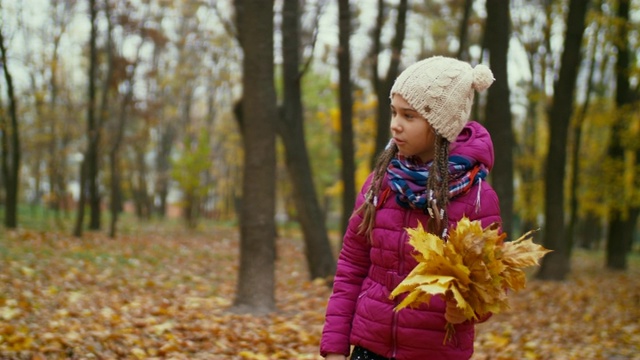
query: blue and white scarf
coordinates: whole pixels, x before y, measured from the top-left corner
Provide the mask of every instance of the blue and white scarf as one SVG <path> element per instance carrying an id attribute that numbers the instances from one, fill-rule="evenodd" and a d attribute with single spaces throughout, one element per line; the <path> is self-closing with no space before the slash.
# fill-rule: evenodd
<path id="1" fill-rule="evenodd" d="M 427 184 L 433 162 L 424 163 L 417 157 L 405 157 L 399 154 L 396 158 L 392 159 L 387 169 L 389 177 L 389 184 L 391 188 L 396 194 L 396 201 L 403 207 L 410 208 L 427 209 L 429 201 L 434 197 L 427 193 Z M 473 185 L 482 181 L 488 174 L 488 170 L 485 165 L 478 162 L 474 159 L 458 155 L 453 155 L 449 157 L 449 198 L 452 198 L 469 190 Z M 478 200 L 476 205 L 480 205 Z"/>

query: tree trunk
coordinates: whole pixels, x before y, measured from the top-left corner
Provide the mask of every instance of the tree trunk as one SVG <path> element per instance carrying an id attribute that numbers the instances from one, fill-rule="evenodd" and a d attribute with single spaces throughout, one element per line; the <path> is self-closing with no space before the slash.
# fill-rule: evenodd
<path id="1" fill-rule="evenodd" d="M 2 149 L 2 175 L 4 179 L 6 200 L 5 217 L 4 223 L 7 228 L 14 229 L 17 227 L 18 219 L 17 209 L 19 188 L 19 174 L 21 158 L 20 140 L 18 123 L 17 106 L 17 100 L 14 93 L 13 79 L 9 69 L 7 51 L 4 36 L 0 28 L 0 53 L 2 61 L 5 80 L 7 84 L 7 95 L 9 103 L 9 122 L 5 119 L 3 115 L 0 115 L 0 127 L 5 130 L 0 132 L 0 138 Z"/>
<path id="2" fill-rule="evenodd" d="M 100 174 L 100 141 L 102 137 L 102 121 L 106 115 L 102 113 L 98 114 L 95 113 L 96 101 L 96 83 L 98 79 L 98 55 L 97 42 L 98 33 L 97 24 L 93 25 L 97 21 L 98 13 L 98 5 L 96 0 L 91 0 L 91 14 L 92 22 L 91 33 L 92 40 L 91 45 L 90 76 L 89 83 L 94 82 L 89 87 L 89 113 L 87 117 L 89 128 L 89 140 L 87 143 L 87 184 L 88 190 L 90 215 L 89 220 L 89 229 L 94 230 L 100 230 L 101 218 L 101 206 L 99 178 Z M 104 94 L 105 106 L 107 106 L 108 94 Z M 110 79 L 104 79 L 107 84 Z M 105 84 L 105 89 L 109 86 Z"/>
<path id="3" fill-rule="evenodd" d="M 156 78 L 153 83 L 148 84 L 148 91 L 155 94 L 154 98 L 155 108 L 152 112 L 152 116 L 161 119 L 166 119 L 158 124 L 156 130 L 158 134 L 155 149 L 156 155 L 153 174 L 155 174 L 152 198 L 150 202 L 151 207 L 149 210 L 157 215 L 161 219 L 166 216 L 167 208 L 167 199 L 169 188 L 169 173 L 170 163 L 169 159 L 175 138 L 175 131 L 172 126 L 172 122 L 163 110 L 164 108 L 161 104 L 168 100 L 168 95 L 162 92 L 159 84 L 160 80 Z M 162 73 L 160 63 L 161 53 L 164 48 L 161 44 L 154 43 L 154 48 L 150 72 L 158 73 Z M 145 188 L 144 195 L 139 193 L 136 197 L 136 210 L 139 216 L 141 215 L 142 196 L 147 197 L 146 184 L 142 184 L 145 180 L 146 168 L 136 168 L 141 174 L 139 189 Z M 134 145 L 137 157 L 141 156 L 139 152 L 145 152 L 144 147 L 138 143 Z M 151 216 L 151 212 L 147 215 Z"/>
<path id="4" fill-rule="evenodd" d="M 238 25 L 243 53 L 243 113 L 249 115 L 244 120 L 243 132 L 244 148 L 243 199 L 240 220 L 240 264 L 234 310 L 239 312 L 266 313 L 275 310 L 275 202 L 275 171 L 276 163 L 275 144 L 277 109 L 274 81 L 273 25 L 274 13 L 274 1 L 247 1 L 235 0 L 236 7 L 243 10 Z"/>
<path id="5" fill-rule="evenodd" d="M 79 197 L 77 207 L 77 213 L 75 225 L 73 233 L 74 236 L 79 238 L 82 237 L 84 226 L 84 220 L 86 200 L 86 159 L 83 159 L 79 167 L 80 176 L 79 183 Z"/>
<path id="6" fill-rule="evenodd" d="M 341 234 L 345 231 L 354 206 L 356 196 L 355 181 L 354 138 L 353 121 L 353 101 L 351 77 L 350 39 L 351 31 L 351 13 L 349 1 L 339 1 L 339 38 L 338 59 L 339 81 L 340 123 L 341 124 L 340 139 L 341 158 L 342 162 L 341 173 L 343 184 L 342 209 L 341 222 Z"/>
<path id="7" fill-rule="evenodd" d="M 305 241 L 305 253 L 311 278 L 326 278 L 335 272 L 335 262 L 324 221 L 324 216 L 318 200 L 317 192 L 315 188 L 305 139 L 304 126 L 304 114 L 300 82 L 303 74 L 299 72 L 300 64 L 300 32 L 299 28 L 300 14 L 298 0 L 285 0 L 283 8 L 282 30 L 283 38 L 283 58 L 284 94 L 283 111 L 278 128 L 278 132 L 283 142 L 285 150 L 287 167 L 293 186 L 294 200 Z"/>
<path id="8" fill-rule="evenodd" d="M 51 75 L 49 83 L 50 96 L 49 109 L 49 115 L 48 126 L 46 127 L 49 136 L 46 148 L 48 149 L 47 160 L 48 178 L 50 186 L 49 192 L 51 200 L 50 205 L 54 212 L 56 220 L 59 218 L 60 209 L 62 208 L 62 200 L 65 195 L 64 189 L 59 186 L 60 173 L 64 170 L 62 165 L 64 162 L 62 154 L 58 152 L 58 146 L 59 138 L 57 126 L 59 122 L 56 113 L 57 98 L 58 96 L 57 68 L 59 60 L 59 46 L 61 35 L 55 37 L 53 51 L 50 68 Z"/>
<path id="9" fill-rule="evenodd" d="M 546 54 L 548 46 L 541 46 L 549 43 L 549 29 L 552 23 L 551 6 L 545 5 L 545 15 L 541 38 L 525 45 L 525 49 L 529 62 L 529 70 L 531 74 L 540 74 L 532 78 L 526 116 L 522 128 L 522 138 L 515 143 L 520 147 L 514 157 L 519 164 L 518 169 L 520 174 L 521 182 L 519 190 L 520 202 L 524 205 L 518 212 L 522 221 L 519 230 L 521 234 L 540 227 L 538 217 L 541 211 L 542 201 L 540 197 L 542 167 L 538 158 L 540 143 L 540 135 L 538 129 L 539 108 L 546 103 L 545 88 L 546 79 L 549 73 L 547 69 Z M 512 232 L 516 231 L 512 223 Z M 522 31 L 531 31 L 526 28 Z"/>
<path id="10" fill-rule="evenodd" d="M 463 12 L 463 16 L 460 23 L 459 34 L 459 48 L 457 54 L 457 58 L 464 61 L 469 61 L 469 55 L 467 43 L 468 35 L 468 26 L 472 8 L 473 0 L 465 0 Z M 506 4 L 508 12 L 508 0 Z M 492 6 L 496 6 L 494 3 Z"/>
<path id="11" fill-rule="evenodd" d="M 109 235 L 112 239 L 116 237 L 118 216 L 122 208 L 121 180 L 119 164 L 119 157 L 120 149 L 124 135 L 127 116 L 127 111 L 131 104 L 133 99 L 135 73 L 138 63 L 136 59 L 126 82 L 128 87 L 122 101 L 119 115 L 112 134 L 112 146 L 109 153 L 109 157 L 111 177 L 111 196 L 110 207 L 111 217 Z M 139 55 L 143 42 L 141 42 L 137 51 Z"/>
<path id="12" fill-rule="evenodd" d="M 509 46 L 510 30 L 510 23 L 509 2 L 502 0 L 487 0 L 486 4 L 487 14 L 485 35 L 487 42 L 491 68 L 495 78 L 495 83 L 489 88 L 485 113 L 485 121 L 487 129 L 491 133 L 495 150 L 495 164 L 492 177 L 492 183 L 500 200 L 502 222 L 502 230 L 508 234 L 512 233 L 514 192 L 513 185 L 513 162 L 514 140 L 510 102 L 510 94 L 507 70 L 507 54 Z"/>
<path id="13" fill-rule="evenodd" d="M 57 177 L 55 180 L 56 185 L 60 190 L 60 194 L 62 194 L 62 206 L 64 217 L 65 219 L 69 219 L 73 212 L 75 204 L 72 195 L 67 189 L 68 178 L 73 175 L 69 168 L 70 163 L 64 156 L 62 159 L 58 159 L 60 166 L 57 172 Z M 73 125 L 65 124 L 59 133 L 60 144 L 58 148 L 62 150 L 68 149 L 72 142 L 73 136 L 69 130 Z M 67 112 L 68 113 L 74 113 L 75 108 L 69 101 L 65 107 Z M 79 120 L 79 118 L 74 118 L 74 120 Z"/>
<path id="14" fill-rule="evenodd" d="M 29 165 L 32 168 L 29 170 L 32 175 L 33 183 L 33 195 L 30 204 L 33 211 L 37 205 L 42 205 L 42 172 L 40 169 L 42 164 L 45 163 L 46 143 L 46 138 L 38 139 L 33 143 L 34 148 L 31 155 L 32 160 Z M 33 106 L 35 114 L 35 127 L 43 130 L 45 122 L 51 122 L 50 117 L 45 115 L 44 106 L 44 98 L 36 96 Z M 39 93 L 38 85 L 35 78 L 35 74 L 29 74 L 31 90 L 34 94 Z"/>
<path id="15" fill-rule="evenodd" d="M 384 0 L 378 0 L 378 4 L 377 7 L 378 11 L 375 24 L 372 33 L 372 45 L 370 58 L 371 60 L 371 79 L 373 90 L 377 97 L 381 91 L 380 88 L 384 87 L 382 83 L 383 81 L 378 74 L 379 60 L 381 49 L 381 43 L 382 29 L 384 25 L 384 19 L 385 5 Z M 384 149 L 385 144 L 378 145 L 378 141 L 383 142 L 387 140 L 389 131 L 381 122 L 383 122 L 388 125 L 389 118 L 382 119 L 388 106 L 383 109 L 381 104 L 381 100 L 377 99 L 376 124 L 376 137 L 374 143 L 374 152 L 370 161 L 370 167 L 374 169 L 377 155 L 381 151 L 377 148 Z"/>
<path id="16" fill-rule="evenodd" d="M 49 205 L 54 211 L 54 219 L 61 226 L 61 209 L 66 213 L 68 208 L 66 203 L 68 199 L 65 178 L 68 172 L 64 148 L 65 135 L 62 130 L 64 126 L 61 120 L 61 113 L 58 109 L 59 103 L 58 99 L 60 86 L 58 77 L 60 58 L 60 44 L 72 18 L 71 14 L 75 11 L 76 2 L 65 2 L 62 13 L 54 6 L 49 13 L 53 23 L 52 32 L 53 42 L 52 55 L 49 64 L 50 79 L 48 85 L 49 92 L 48 107 L 49 116 L 44 131 L 48 134 L 46 149 L 47 174 L 50 187 L 49 192 Z M 64 119 L 66 125 L 69 119 Z"/>
<path id="17" fill-rule="evenodd" d="M 536 186 L 536 180 L 540 178 L 538 168 L 534 165 L 538 161 L 524 161 L 520 166 L 520 176 L 522 180 L 522 184 L 519 190 L 522 204 L 526 204 L 525 208 L 519 211 L 521 222 L 520 233 L 526 233 L 527 231 L 539 228 L 537 217 L 539 209 L 537 205 L 536 199 L 539 193 Z M 536 156 L 539 136 L 536 125 L 537 116 L 536 111 L 539 105 L 539 101 L 532 96 L 532 98 L 527 107 L 527 114 L 523 126 L 523 136 L 520 142 L 520 149 L 516 156 L 523 159 L 532 159 Z M 534 89 L 534 93 L 541 93 L 539 89 Z M 515 231 L 512 223 L 512 232 Z"/>
<path id="18" fill-rule="evenodd" d="M 590 51 L 591 58 L 587 82 L 585 92 L 585 99 L 578 114 L 576 115 L 571 128 L 572 132 L 571 161 L 570 166 L 571 184 L 569 187 L 570 191 L 569 200 L 570 205 L 569 218 L 567 228 L 567 234 L 569 242 L 569 247 L 573 249 L 577 235 L 576 230 L 576 226 L 578 222 L 578 211 L 579 207 L 578 192 L 580 185 L 580 178 L 578 175 L 580 172 L 580 151 L 582 142 L 583 126 L 591 100 L 591 95 L 593 88 L 593 78 L 596 70 L 597 56 L 597 39 L 600 27 L 598 23 L 595 29 Z M 600 12 L 602 0 L 595 6 L 595 10 Z"/>
<path id="19" fill-rule="evenodd" d="M 616 20 L 617 28 L 617 34 L 614 43 L 617 49 L 616 76 L 616 91 L 615 98 L 617 114 L 611 133 L 608 149 L 608 155 L 611 161 L 625 164 L 625 148 L 623 144 L 623 138 L 629 131 L 628 127 L 631 120 L 629 107 L 633 100 L 633 92 L 631 91 L 629 75 L 631 70 L 630 65 L 630 54 L 628 34 L 630 0 L 619 0 Z M 607 244 L 606 268 L 617 270 L 626 270 L 628 246 L 632 241 L 633 231 L 637 217 L 624 213 L 628 209 L 628 205 L 619 206 L 619 204 L 610 208 L 609 213 L 609 226 Z M 626 186 L 620 181 L 619 191 L 626 193 Z M 621 176 L 629 169 L 625 169 L 617 175 Z M 632 195 L 627 193 L 622 201 L 626 202 L 626 197 Z"/>
<path id="20" fill-rule="evenodd" d="M 135 151 L 135 161 L 137 165 L 135 170 L 137 174 L 136 178 L 138 182 L 131 182 L 134 193 L 134 199 L 137 217 L 146 220 L 150 220 L 153 210 L 153 204 L 152 197 L 150 196 L 147 184 L 147 179 L 148 175 L 147 166 L 145 159 L 146 154 L 144 145 L 140 147 L 136 147 Z"/>
<path id="21" fill-rule="evenodd" d="M 159 138 L 158 151 L 158 155 L 156 159 L 156 169 L 157 173 L 156 188 L 156 193 L 159 198 L 158 205 L 156 211 L 161 219 L 166 216 L 167 208 L 167 199 L 169 191 L 170 165 L 170 156 L 176 136 L 176 128 L 171 124 L 167 124 L 163 127 L 161 126 Z"/>
<path id="22" fill-rule="evenodd" d="M 183 91 L 181 96 L 182 100 L 181 113 L 182 132 L 184 135 L 182 145 L 186 151 L 194 152 L 199 145 L 191 128 L 191 111 L 193 107 L 194 95 L 192 90 L 187 86 Z M 183 194 L 182 209 L 185 222 L 188 228 L 194 228 L 198 218 L 197 206 L 199 198 L 196 195 L 196 188 L 191 187 L 187 188 L 182 187 Z M 189 168 L 188 171 L 193 170 Z"/>
<path id="23" fill-rule="evenodd" d="M 122 198 L 120 188 L 120 182 L 121 182 L 118 164 L 117 150 L 112 150 L 109 155 L 109 159 L 111 176 L 111 197 L 109 205 L 110 209 L 111 217 L 109 225 L 109 238 L 116 238 L 118 217 L 121 208 Z"/>
<path id="24" fill-rule="evenodd" d="M 124 123 L 125 111 L 127 100 L 130 96 L 132 85 L 129 83 L 129 89 L 121 106 L 118 123 L 113 126 L 111 146 L 109 153 L 109 162 L 111 179 L 110 184 L 110 188 L 111 198 L 109 204 L 111 216 L 109 227 L 109 238 L 116 238 L 118 216 L 121 206 L 120 177 L 118 163 L 118 153 L 122 138 L 122 130 Z M 103 84 L 101 104 L 98 119 L 98 123 L 102 124 L 106 123 L 109 116 L 109 95 L 114 70 L 113 53 L 113 42 L 112 40 L 113 28 L 110 5 L 105 2 L 105 17 L 107 21 L 107 42 L 106 46 L 107 64 L 107 73 Z"/>
<path id="25" fill-rule="evenodd" d="M 543 259 L 537 278 L 551 280 L 563 280 L 570 271 L 570 259 L 571 251 L 565 231 L 565 222 L 564 205 L 565 199 L 564 186 L 567 151 L 567 136 L 574 103 L 575 84 L 581 59 L 581 46 L 585 25 L 585 20 L 589 1 L 583 0 L 570 0 L 563 54 L 562 52 L 559 77 L 554 86 L 554 92 L 553 103 L 549 113 L 549 126 L 550 134 L 545 177 L 545 216 L 544 247 L 554 250 Z"/>
<path id="26" fill-rule="evenodd" d="M 100 202 L 98 188 L 98 147 L 100 136 L 98 127 L 96 123 L 95 108 L 96 98 L 97 56 L 97 9 L 96 0 L 90 0 L 89 6 L 91 26 L 90 35 L 90 59 L 88 79 L 87 130 L 87 148 L 82 163 L 80 176 L 82 183 L 80 184 L 81 196 L 87 196 L 83 193 L 88 192 L 90 208 L 91 208 L 90 229 L 95 230 L 100 229 Z M 82 223 L 84 216 L 79 214 L 77 218 L 76 228 L 74 235 L 79 237 L 82 236 Z M 84 212 L 84 206 L 78 206 L 78 212 Z"/>
<path id="27" fill-rule="evenodd" d="M 625 216 L 619 211 L 612 210 L 610 213 L 606 246 L 606 267 L 611 270 L 625 271 L 628 267 L 628 262 L 627 257 L 631 247 L 632 237 L 634 230 L 635 222 L 638 218 L 637 211 L 633 211 Z"/>
<path id="28" fill-rule="evenodd" d="M 88 153 L 87 164 L 88 199 L 90 208 L 90 216 L 89 229 L 94 230 L 99 230 L 101 227 L 101 202 L 99 186 L 99 162 L 100 157 L 99 153 L 100 131 L 94 128 L 95 137 L 91 144 L 89 144 L 90 148 Z"/>
<path id="29" fill-rule="evenodd" d="M 6 177 L 8 173 L 8 140 L 4 132 L 0 132 L 0 199 L 0 205 L 6 204 L 7 189 L 6 186 Z M 3 114 L 5 114 L 2 101 L 0 101 L 0 127 L 4 128 L 8 128 L 7 119 Z"/>
<path id="30" fill-rule="evenodd" d="M 377 157 L 384 149 L 388 143 L 390 138 L 390 118 L 389 93 L 394 81 L 398 75 L 402 49 L 406 32 L 406 21 L 408 9 L 408 0 L 400 0 L 398 7 L 395 34 L 391 47 L 392 54 L 389 66 L 386 75 L 382 80 L 378 76 L 378 61 L 380 49 L 380 38 L 382 30 L 384 15 L 384 1 L 379 0 L 378 5 L 378 15 L 373 40 L 374 44 L 372 58 L 374 59 L 371 77 L 372 77 L 373 85 L 377 100 L 376 133 L 374 154 L 371 160 L 371 168 L 374 168 Z"/>
<path id="31" fill-rule="evenodd" d="M 603 239 L 603 235 L 604 227 L 602 223 L 602 217 L 591 212 L 590 212 L 581 220 L 582 224 L 579 228 L 580 230 L 580 235 L 578 243 L 581 248 L 592 250 L 599 250 L 601 249 L 600 245 Z"/>

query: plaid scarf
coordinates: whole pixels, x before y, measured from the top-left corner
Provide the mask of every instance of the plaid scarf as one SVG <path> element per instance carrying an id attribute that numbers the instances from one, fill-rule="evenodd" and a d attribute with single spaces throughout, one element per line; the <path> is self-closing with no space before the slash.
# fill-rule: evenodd
<path id="1" fill-rule="evenodd" d="M 413 208 L 426 209 L 429 202 L 433 196 L 427 193 L 427 183 L 429 176 L 429 172 L 433 162 L 423 163 L 416 157 L 404 157 L 400 155 L 390 161 L 387 171 L 389 178 L 389 184 L 391 188 L 396 194 L 396 200 L 402 206 L 408 208 Z M 482 164 L 473 159 L 457 155 L 449 156 L 449 199 L 468 191 L 475 184 L 482 181 L 488 174 L 488 169 Z"/>

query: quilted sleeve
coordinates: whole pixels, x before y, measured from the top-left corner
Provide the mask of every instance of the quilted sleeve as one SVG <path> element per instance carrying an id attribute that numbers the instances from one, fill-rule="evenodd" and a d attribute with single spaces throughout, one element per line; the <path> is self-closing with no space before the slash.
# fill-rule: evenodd
<path id="1" fill-rule="evenodd" d="M 360 292 L 363 281 L 367 274 L 370 266 L 370 259 L 369 255 L 370 245 L 367 239 L 362 235 L 358 234 L 358 227 L 362 220 L 362 216 L 354 213 L 350 220 L 343 239 L 343 243 L 337 263 L 337 268 L 333 285 L 333 292 L 328 303 L 320 347 L 321 356 L 325 356 L 329 353 L 336 353 L 348 356 L 350 351 L 349 337 L 357 299 Z M 356 210 L 364 201 L 364 192 L 369 186 L 367 180 L 356 201 Z"/>

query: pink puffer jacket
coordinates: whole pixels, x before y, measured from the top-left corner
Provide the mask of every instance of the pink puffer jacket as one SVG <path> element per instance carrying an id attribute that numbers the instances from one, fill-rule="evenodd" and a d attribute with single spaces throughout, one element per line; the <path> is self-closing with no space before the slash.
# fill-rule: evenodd
<path id="1" fill-rule="evenodd" d="M 362 216 L 354 216 L 351 220 L 345 235 L 334 281 L 333 293 L 328 304 L 320 348 L 321 355 L 325 357 L 329 353 L 349 354 L 351 345 L 358 345 L 385 357 L 401 360 L 469 359 L 473 353 L 474 323 L 468 322 L 456 326 L 454 338 L 443 345 L 445 333 L 444 302 L 438 297 L 433 297 L 430 305 L 414 309 L 406 308 L 398 312 L 392 310 L 402 297 L 395 300 L 389 300 L 390 291 L 418 264 L 411 254 L 413 247 L 409 244 L 405 228 L 427 223 L 427 217 L 422 210 L 408 210 L 398 205 L 394 196 L 389 196 L 377 212 L 371 242 L 356 232 Z M 466 193 L 452 199 L 448 208 L 449 225 L 453 226 L 465 215 L 472 220 L 481 220 L 483 227 L 501 221 L 498 199 L 495 192 L 487 182 L 483 181 L 474 186 Z M 470 122 L 465 127 L 455 143 L 451 144 L 451 154 L 465 155 L 479 160 L 490 170 L 494 162 L 492 141 L 486 129 L 476 122 Z M 355 207 L 359 207 L 364 201 L 364 193 L 369 189 L 369 177 L 358 197 Z"/>

